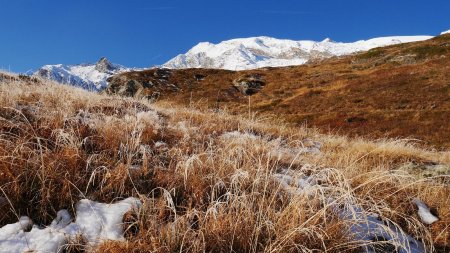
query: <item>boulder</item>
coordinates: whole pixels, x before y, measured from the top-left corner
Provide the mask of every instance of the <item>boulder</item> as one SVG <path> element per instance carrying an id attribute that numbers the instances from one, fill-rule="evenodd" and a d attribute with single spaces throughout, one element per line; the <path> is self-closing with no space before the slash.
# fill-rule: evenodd
<path id="1" fill-rule="evenodd" d="M 196 80 L 197 81 L 201 81 L 205 79 L 207 77 L 205 75 L 199 74 L 195 74 L 194 77 Z"/>
<path id="2" fill-rule="evenodd" d="M 106 91 L 106 92 L 110 94 L 114 94 L 122 96 L 134 97 L 139 96 L 139 94 L 143 91 L 144 87 L 141 83 L 133 79 L 127 79 L 124 77 L 119 77 L 115 78 L 112 78 L 108 79 L 109 85 Z"/>
<path id="3" fill-rule="evenodd" d="M 261 90 L 265 85 L 265 82 L 259 74 L 251 74 L 249 75 L 245 75 L 238 78 L 233 81 L 233 86 L 237 89 L 243 94 L 249 96 L 254 94 Z"/>

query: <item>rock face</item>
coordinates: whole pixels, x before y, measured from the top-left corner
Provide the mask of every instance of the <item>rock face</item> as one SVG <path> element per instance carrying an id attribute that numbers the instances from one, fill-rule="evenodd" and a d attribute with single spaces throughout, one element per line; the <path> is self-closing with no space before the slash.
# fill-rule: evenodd
<path id="1" fill-rule="evenodd" d="M 118 69 L 119 67 L 114 65 L 110 62 L 109 62 L 107 58 L 103 57 L 96 63 L 95 68 L 97 71 L 105 73 L 112 72 Z"/>
<path id="2" fill-rule="evenodd" d="M 106 91 L 111 94 L 116 94 L 122 96 L 134 97 L 138 97 L 141 94 L 144 87 L 140 82 L 132 79 L 128 79 L 123 76 L 116 78 L 112 78 L 107 81 L 111 82 Z"/>
<path id="3" fill-rule="evenodd" d="M 233 81 L 233 84 L 235 88 L 239 90 L 242 94 L 247 95 L 252 95 L 256 93 L 260 90 L 262 89 L 265 84 L 265 82 L 260 75 L 256 74 L 253 74 L 249 75 L 245 75 Z"/>
<path id="4" fill-rule="evenodd" d="M 144 97 L 149 99 L 154 100 L 158 98 L 161 92 L 176 92 L 180 90 L 177 85 L 173 83 L 169 82 L 169 77 L 170 78 L 172 74 L 172 70 L 166 69 L 155 69 L 151 70 L 148 70 L 152 73 L 143 77 L 133 72 L 113 76 L 107 79 L 109 85 L 104 91 L 109 94 L 114 94 L 122 96 L 135 97 Z"/>
<path id="5" fill-rule="evenodd" d="M 393 57 L 395 58 L 390 59 L 390 62 L 394 62 L 400 64 L 408 65 L 409 64 L 413 64 L 417 63 L 416 57 L 418 56 L 415 54 L 406 54 L 408 55 L 404 55 Z"/>
<path id="6" fill-rule="evenodd" d="M 157 68 L 153 74 L 156 79 L 164 80 L 168 80 L 171 75 L 171 71 L 170 69 L 162 68 Z"/>

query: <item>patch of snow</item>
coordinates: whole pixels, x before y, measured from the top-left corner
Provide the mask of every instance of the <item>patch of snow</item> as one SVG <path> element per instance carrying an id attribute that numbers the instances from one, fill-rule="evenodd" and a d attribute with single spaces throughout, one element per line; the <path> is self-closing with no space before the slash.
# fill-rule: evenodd
<path id="1" fill-rule="evenodd" d="M 122 223 L 123 215 L 134 207 L 141 205 L 138 199 L 132 198 L 128 198 L 113 204 L 98 203 L 90 200 L 84 199 L 79 201 L 76 208 L 77 212 L 77 216 L 75 222 L 66 227 L 65 229 L 68 233 L 72 234 L 81 232 L 86 239 L 88 240 L 89 244 L 95 245 L 103 240 L 124 240 Z"/>
<path id="2" fill-rule="evenodd" d="M 430 210 L 426 204 L 422 201 L 416 198 L 413 201 L 413 202 L 418 208 L 418 214 L 423 223 L 430 225 L 431 224 L 439 220 L 439 219 L 430 212 Z"/>
<path id="3" fill-rule="evenodd" d="M 350 225 L 350 231 L 356 241 L 361 243 L 364 252 L 375 252 L 371 245 L 381 240 L 389 243 L 393 245 L 399 253 L 421 253 L 425 252 L 424 245 L 407 234 L 398 226 L 390 222 L 383 222 L 377 214 L 372 213 L 365 211 L 362 207 L 355 203 L 355 200 L 350 196 L 328 196 L 328 202 L 334 211 L 338 214 L 340 218 L 347 221 Z M 326 173 L 322 175 L 323 169 L 315 173 L 307 175 L 302 172 L 305 167 L 307 172 L 311 167 L 310 165 L 304 165 L 302 170 L 296 170 L 286 169 L 278 173 L 274 174 L 274 179 L 279 182 L 281 187 L 289 193 L 295 196 L 296 195 L 306 194 L 310 197 L 314 197 L 314 192 L 319 191 L 325 195 L 328 187 L 326 183 L 323 185 L 318 182 L 327 182 L 327 178 Z M 335 203 L 335 199 L 346 202 L 344 206 Z"/>
<path id="4" fill-rule="evenodd" d="M 0 229 L 0 253 L 11 253 L 34 252 L 40 253 L 57 252 L 62 252 L 62 247 L 66 241 L 65 235 L 52 226 L 42 229 L 37 226 L 33 226 L 29 232 L 25 232 L 32 226 L 32 221 L 27 217 L 21 217 L 17 223 L 7 225 L 1 228 Z"/>
<path id="5" fill-rule="evenodd" d="M 61 252 L 64 250 L 64 245 L 71 240 L 75 240 L 79 234 L 86 240 L 89 246 L 94 246 L 105 240 L 124 240 L 122 223 L 123 215 L 134 207 L 139 207 L 141 204 L 139 200 L 135 198 L 129 198 L 112 204 L 99 203 L 85 199 L 78 202 L 76 206 L 76 218 L 75 222 L 71 222 L 71 216 L 67 210 L 60 210 L 51 225 L 45 228 L 41 228 L 35 225 L 29 232 L 26 232 L 33 222 L 27 217 L 21 217 L 19 222 L 5 226 L 0 229 L 0 253 L 11 253 L 34 252 L 38 253 Z"/>
<path id="6" fill-rule="evenodd" d="M 210 68 L 234 70 L 241 70 L 258 68 L 296 65 L 300 65 L 305 63 L 312 59 L 319 59 L 334 56 L 340 56 L 368 50 L 378 47 L 410 42 L 426 40 L 432 38 L 432 36 L 397 36 L 376 38 L 367 40 L 362 40 L 350 43 L 335 42 L 328 38 L 320 42 L 305 40 L 298 41 L 278 39 L 262 36 L 264 37 L 255 37 L 229 40 L 214 44 L 207 42 L 200 43 L 184 54 L 180 54 L 163 65 L 162 67 L 176 69 L 189 68 Z"/>
<path id="7" fill-rule="evenodd" d="M 374 252 L 370 242 L 385 241 L 396 247 L 396 252 L 403 253 L 421 253 L 425 252 L 424 245 L 410 236 L 403 232 L 403 230 L 399 227 L 390 222 L 383 222 L 378 215 L 369 213 L 369 214 L 364 210 L 356 205 L 350 203 L 341 212 L 340 217 L 352 223 L 350 230 L 355 237 L 356 240 L 361 241 L 367 241 L 367 244 L 363 247 L 365 252 Z"/>
<path id="8" fill-rule="evenodd" d="M 441 33 L 441 35 L 448 34 L 450 34 L 450 30 L 446 31 L 445 31 Z"/>

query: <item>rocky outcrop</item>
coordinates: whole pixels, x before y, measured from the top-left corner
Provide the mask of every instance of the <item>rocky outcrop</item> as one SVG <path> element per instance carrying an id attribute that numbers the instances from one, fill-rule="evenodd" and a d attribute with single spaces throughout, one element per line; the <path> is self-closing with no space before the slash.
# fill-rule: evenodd
<path id="1" fill-rule="evenodd" d="M 171 71 L 170 69 L 162 68 L 158 68 L 154 71 L 153 75 L 156 79 L 163 80 L 168 80 L 171 75 Z"/>
<path id="2" fill-rule="evenodd" d="M 196 81 L 202 81 L 207 77 L 205 75 L 199 74 L 195 74 L 194 77 Z"/>
<path id="3" fill-rule="evenodd" d="M 95 68 L 96 70 L 100 72 L 106 73 L 111 72 L 117 69 L 107 58 L 103 57 L 96 63 Z"/>
<path id="4" fill-rule="evenodd" d="M 405 54 L 407 55 L 402 55 L 396 56 L 389 60 L 391 62 L 393 62 L 404 65 L 415 64 L 417 63 L 416 56 L 418 55 L 412 54 Z"/>
<path id="5" fill-rule="evenodd" d="M 159 98 L 161 92 L 176 92 L 180 90 L 177 85 L 170 82 L 169 81 L 172 71 L 168 69 L 153 69 L 149 75 L 141 76 L 136 74 L 132 72 L 113 76 L 108 79 L 108 86 L 105 91 L 106 93 L 110 94 L 114 94 L 122 96 L 135 97 L 143 97 L 147 98 L 151 100 L 155 100 Z"/>
<path id="6" fill-rule="evenodd" d="M 124 76 L 121 76 L 117 78 L 112 78 L 108 79 L 109 83 L 110 83 L 107 89 L 106 90 L 107 93 L 112 94 L 121 95 L 119 96 L 138 97 L 142 92 L 144 87 L 141 83 L 137 81 L 132 79 L 128 79 Z"/>
<path id="7" fill-rule="evenodd" d="M 256 93 L 262 89 L 265 85 L 265 81 L 262 79 L 261 75 L 255 74 L 251 74 L 249 75 L 245 75 L 234 80 L 233 83 L 234 87 L 239 90 L 242 94 L 247 95 L 252 95 Z"/>

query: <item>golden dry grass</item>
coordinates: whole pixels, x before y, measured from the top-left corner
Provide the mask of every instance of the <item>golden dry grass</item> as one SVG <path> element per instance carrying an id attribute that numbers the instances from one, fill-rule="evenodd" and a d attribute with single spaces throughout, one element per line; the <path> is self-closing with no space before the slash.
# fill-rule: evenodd
<path id="1" fill-rule="evenodd" d="M 38 84 L 17 80 L 0 83 L 0 196 L 9 201 L 0 207 L 0 226 L 17 221 L 17 216 L 28 215 L 39 224 L 46 225 L 54 218 L 57 211 L 64 208 L 74 212 L 74 204 L 83 197 L 105 203 L 135 195 L 144 203 L 139 212 L 126 214 L 124 218 L 127 242 L 106 242 L 97 248 L 97 252 L 357 252 L 369 242 L 356 240 L 349 228 L 360 220 L 342 219 L 336 209 L 350 204 L 364 209 L 364 214 L 378 214 L 381 220 L 390 221 L 418 240 L 424 243 L 428 251 L 447 252 L 450 248 L 450 194 L 448 175 L 429 178 L 419 177 L 397 168 L 405 162 L 450 164 L 450 153 L 422 149 L 405 140 L 367 140 L 320 134 L 314 129 L 289 126 L 272 118 L 260 118 L 250 113 L 239 117 L 222 112 L 202 110 L 163 103 L 150 105 L 149 101 L 95 94 L 78 89 L 45 82 Z M 296 194 L 291 191 L 293 185 L 282 185 L 275 175 L 285 172 L 317 178 L 318 184 Z M 434 210 L 439 217 L 439 221 L 430 226 L 421 223 L 412 199 L 418 197 Z M 380 251 L 394 248 L 398 241 L 378 241 L 374 239 L 373 244 Z M 321 142 L 320 152 L 301 152 L 307 148 L 312 148 Z M 84 247 L 72 245 L 67 251 L 76 251 Z"/>

